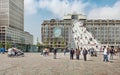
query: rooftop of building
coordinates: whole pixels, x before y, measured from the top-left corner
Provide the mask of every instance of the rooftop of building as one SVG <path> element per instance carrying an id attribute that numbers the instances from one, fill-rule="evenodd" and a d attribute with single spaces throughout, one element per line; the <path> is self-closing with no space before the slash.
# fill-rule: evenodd
<path id="1" fill-rule="evenodd" d="M 85 23 L 94 23 L 92 22 L 97 23 L 120 23 L 120 20 L 110 19 L 87 19 L 87 16 L 85 15 L 75 13 L 73 14 L 68 14 L 63 16 L 63 19 L 59 20 L 61 19 L 54 19 L 48 20 L 44 20 L 43 24 L 50 23 L 56 23 L 60 22 L 58 23 L 62 22 L 60 23 L 67 22 L 65 23 L 69 22 L 70 24 L 70 20 L 72 22 L 71 20 L 84 20 Z"/>

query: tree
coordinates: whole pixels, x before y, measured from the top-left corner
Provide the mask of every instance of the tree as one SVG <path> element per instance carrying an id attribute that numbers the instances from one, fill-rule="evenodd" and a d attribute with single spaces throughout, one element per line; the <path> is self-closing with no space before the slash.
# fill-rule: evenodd
<path id="1" fill-rule="evenodd" d="M 3 46 L 2 42 L 0 42 L 0 48 L 4 47 Z"/>
<path id="2" fill-rule="evenodd" d="M 65 47 L 65 42 L 63 38 L 61 42 L 62 43 L 62 47 Z"/>
<path id="3" fill-rule="evenodd" d="M 57 40 L 55 38 L 53 41 L 53 48 L 56 48 L 57 46 Z"/>
<path id="4" fill-rule="evenodd" d="M 13 47 L 11 46 L 13 45 L 9 42 L 6 42 L 6 49 Z"/>
<path id="5" fill-rule="evenodd" d="M 36 46 L 39 47 L 41 46 L 40 42 L 37 42 Z"/>
<path id="6" fill-rule="evenodd" d="M 36 46 L 39 47 L 43 45 L 40 43 L 38 37 L 37 39 L 37 43 Z"/>
<path id="7" fill-rule="evenodd" d="M 49 47 L 49 45 L 48 41 L 45 41 L 44 46 L 45 47 Z"/>

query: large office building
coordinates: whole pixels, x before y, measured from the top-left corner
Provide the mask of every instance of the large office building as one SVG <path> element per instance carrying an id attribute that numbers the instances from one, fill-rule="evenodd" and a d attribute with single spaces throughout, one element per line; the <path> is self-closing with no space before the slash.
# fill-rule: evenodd
<path id="1" fill-rule="evenodd" d="M 63 48 L 70 43 L 67 42 L 70 42 L 70 38 L 72 38 L 71 35 L 71 31 L 70 33 L 72 21 L 68 20 L 57 20 L 53 19 L 51 20 L 45 20 L 42 24 L 42 30 L 41 28 L 42 32 L 41 30 L 42 34 L 42 40 L 43 44 L 53 48 L 54 47 L 61 48 Z"/>
<path id="2" fill-rule="evenodd" d="M 120 34 L 119 36 L 120 32 L 120 20 L 102 20 L 98 19 L 100 20 L 86 20 L 85 19 L 84 24 L 88 30 L 89 31 L 90 31 L 97 40 L 100 41 L 101 44 L 111 46 L 116 46 L 114 47 L 120 46 Z"/>
<path id="3" fill-rule="evenodd" d="M 108 46 L 119 47 L 120 45 L 120 20 L 101 20 L 103 19 L 95 20 L 88 20 L 86 16 L 85 15 L 77 14 L 68 14 L 63 17 L 63 20 L 58 20 L 54 19 L 48 20 L 44 20 L 44 23 L 43 21 L 41 29 L 42 35 L 42 40 L 43 44 L 48 46 L 51 47 L 64 48 L 69 47 L 71 48 L 73 40 L 72 32 L 72 28 L 73 22 L 74 20 L 78 20 L 81 21 L 88 31 L 91 32 L 94 37 L 101 45 L 106 46 L 106 45 Z"/>
<path id="4" fill-rule="evenodd" d="M 71 43 L 73 39 L 72 30 L 73 19 L 77 19 L 76 18 L 83 21 L 86 20 L 86 16 L 85 15 L 77 14 L 79 15 L 75 15 L 67 14 L 69 15 L 65 15 L 63 20 L 57 20 L 53 19 L 49 20 L 44 20 L 44 22 L 42 24 L 42 29 L 41 27 L 42 32 L 41 30 L 42 34 L 42 40 L 43 44 L 53 48 L 64 48 L 69 47 L 73 44 Z"/>
<path id="5" fill-rule="evenodd" d="M 13 45 L 22 45 L 33 44 L 33 36 L 29 33 L 25 31 L 24 30 L 24 0 L 0 0 L 0 43 L 1 41 L 6 48 L 6 43 L 8 42 L 12 44 Z"/>

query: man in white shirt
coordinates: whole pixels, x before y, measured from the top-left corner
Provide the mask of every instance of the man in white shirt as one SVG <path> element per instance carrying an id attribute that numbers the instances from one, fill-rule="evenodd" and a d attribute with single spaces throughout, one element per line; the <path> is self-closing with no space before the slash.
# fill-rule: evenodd
<path id="1" fill-rule="evenodd" d="M 103 58 L 104 57 L 103 61 L 106 62 L 104 61 L 108 62 L 108 48 L 104 47 L 104 51 L 103 56 L 104 54 Z"/>

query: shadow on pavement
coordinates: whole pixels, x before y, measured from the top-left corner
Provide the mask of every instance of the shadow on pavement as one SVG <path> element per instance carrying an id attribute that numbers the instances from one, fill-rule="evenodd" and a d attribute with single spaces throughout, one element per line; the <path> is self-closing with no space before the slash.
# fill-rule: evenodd
<path id="1" fill-rule="evenodd" d="M 113 61 L 109 61 L 111 63 L 115 63 Z"/>
<path id="2" fill-rule="evenodd" d="M 92 60 L 86 60 L 89 61 L 94 61 Z"/>

